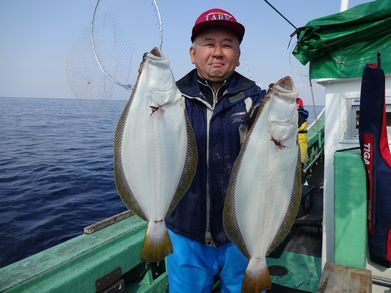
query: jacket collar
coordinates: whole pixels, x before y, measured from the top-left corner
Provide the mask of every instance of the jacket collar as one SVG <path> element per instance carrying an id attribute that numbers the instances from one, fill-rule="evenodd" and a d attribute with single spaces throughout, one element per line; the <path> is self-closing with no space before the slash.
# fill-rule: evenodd
<path id="1" fill-rule="evenodd" d="M 200 78 L 197 74 L 196 69 L 195 68 L 178 81 L 177 82 L 178 87 L 182 93 L 188 96 L 195 97 L 199 97 L 203 96 L 198 83 Z M 254 86 L 255 86 L 255 82 L 248 79 L 235 71 L 231 76 L 225 83 L 226 87 L 224 91 L 224 95 L 234 95 L 240 92 L 242 92 Z"/>

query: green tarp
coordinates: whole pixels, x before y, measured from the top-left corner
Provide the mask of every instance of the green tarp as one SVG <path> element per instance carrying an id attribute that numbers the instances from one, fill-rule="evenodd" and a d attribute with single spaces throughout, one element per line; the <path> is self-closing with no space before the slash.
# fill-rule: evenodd
<path id="1" fill-rule="evenodd" d="M 366 63 L 377 63 L 377 52 L 381 51 L 381 66 L 385 73 L 391 73 L 391 0 L 378 0 L 359 5 L 342 12 L 313 20 L 297 30 L 297 43 L 293 51 L 293 55 L 304 65 L 310 62 L 310 76 L 312 79 L 323 78 L 342 78 L 361 77 L 364 67 Z"/>

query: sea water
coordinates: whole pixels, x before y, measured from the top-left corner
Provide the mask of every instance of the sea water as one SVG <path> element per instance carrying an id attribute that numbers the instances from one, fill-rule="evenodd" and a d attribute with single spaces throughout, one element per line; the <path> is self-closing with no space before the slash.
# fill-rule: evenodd
<path id="1" fill-rule="evenodd" d="M 84 227 L 120 212 L 126 210 L 116 192 L 113 171 L 113 141 L 115 128 L 126 101 L 108 101 L 20 98 L 0 98 L 0 267 L 21 259 L 83 233 Z"/>
<path id="2" fill-rule="evenodd" d="M 115 128 L 126 101 L 65 99 L 15 98 L 0 98 L 0 267 L 2 267 L 53 246 L 83 233 L 84 227 L 126 210 L 115 189 L 113 167 L 113 143 Z M 309 121 L 313 120 L 313 107 L 309 107 L 310 116 Z M 317 107 L 318 115 L 322 107 Z"/>

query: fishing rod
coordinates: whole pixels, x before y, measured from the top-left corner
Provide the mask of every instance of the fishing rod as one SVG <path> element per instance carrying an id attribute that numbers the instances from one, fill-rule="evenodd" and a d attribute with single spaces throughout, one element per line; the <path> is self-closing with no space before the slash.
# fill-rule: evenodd
<path id="1" fill-rule="evenodd" d="M 268 1 L 267 0 L 263 0 L 274 10 L 285 20 L 296 30 L 290 35 L 291 39 L 297 33 L 298 29 L 294 24 L 290 21 L 276 8 Z M 310 87 L 312 100 L 314 114 L 315 116 L 315 124 L 318 132 L 319 129 L 318 126 L 318 116 L 316 111 L 315 102 L 315 98 L 314 94 L 313 89 L 311 78 L 309 78 Z M 378 63 L 380 63 L 379 58 L 378 56 Z M 290 42 L 289 40 L 288 48 L 289 48 Z M 305 171 L 306 173 L 308 169 L 306 169 Z M 309 168 L 310 166 L 307 167 Z"/>
<path id="2" fill-rule="evenodd" d="M 295 29 L 296 32 L 297 28 L 291 21 L 290 21 L 277 9 L 268 1 L 267 0 L 263 0 L 274 10 L 283 18 Z"/>

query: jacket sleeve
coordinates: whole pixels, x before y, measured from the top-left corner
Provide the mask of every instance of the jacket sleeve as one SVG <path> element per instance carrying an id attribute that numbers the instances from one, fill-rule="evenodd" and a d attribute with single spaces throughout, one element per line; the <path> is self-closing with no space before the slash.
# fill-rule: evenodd
<path id="1" fill-rule="evenodd" d="M 253 103 L 251 107 L 248 111 L 244 120 L 244 121 L 240 127 L 239 131 L 240 133 L 240 140 L 242 144 L 246 136 L 249 130 L 253 124 L 255 120 L 255 118 L 261 104 L 266 93 L 266 91 L 258 87 L 256 87 L 256 89 L 255 93 L 252 97 Z"/>

